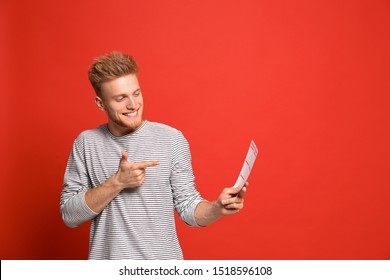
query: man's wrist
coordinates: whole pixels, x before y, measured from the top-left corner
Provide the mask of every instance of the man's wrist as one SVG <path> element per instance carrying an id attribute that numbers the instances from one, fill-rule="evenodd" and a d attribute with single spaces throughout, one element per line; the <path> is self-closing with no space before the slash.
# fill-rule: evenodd
<path id="1" fill-rule="evenodd" d="M 106 181 L 110 187 L 114 188 L 118 193 L 124 189 L 124 187 L 123 185 L 119 180 L 116 172 L 113 176 L 112 176 Z"/>
<path id="2" fill-rule="evenodd" d="M 223 207 L 221 203 L 217 200 L 210 203 L 210 209 L 209 207 L 210 214 L 215 218 L 213 219 L 218 219 L 222 217 L 223 215 Z"/>

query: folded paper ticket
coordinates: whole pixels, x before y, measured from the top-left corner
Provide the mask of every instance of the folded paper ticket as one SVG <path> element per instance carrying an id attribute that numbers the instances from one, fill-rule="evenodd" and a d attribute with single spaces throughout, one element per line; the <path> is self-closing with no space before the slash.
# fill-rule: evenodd
<path id="1" fill-rule="evenodd" d="M 245 185 L 253 167 L 255 161 L 258 154 L 258 150 L 256 146 L 254 141 L 252 140 L 245 159 L 243 166 L 236 182 L 234 186 L 235 188 L 239 187 L 241 188 Z"/>

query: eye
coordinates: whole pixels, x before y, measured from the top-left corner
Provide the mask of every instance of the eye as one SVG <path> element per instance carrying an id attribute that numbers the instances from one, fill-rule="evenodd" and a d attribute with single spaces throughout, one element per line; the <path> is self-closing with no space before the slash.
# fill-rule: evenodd
<path id="1" fill-rule="evenodd" d="M 133 93 L 134 98 L 135 97 L 138 97 L 141 93 L 141 91 L 139 90 Z"/>
<path id="2" fill-rule="evenodd" d="M 115 99 L 117 100 L 115 101 L 120 102 L 125 100 L 125 97 L 124 96 L 120 96 Z"/>

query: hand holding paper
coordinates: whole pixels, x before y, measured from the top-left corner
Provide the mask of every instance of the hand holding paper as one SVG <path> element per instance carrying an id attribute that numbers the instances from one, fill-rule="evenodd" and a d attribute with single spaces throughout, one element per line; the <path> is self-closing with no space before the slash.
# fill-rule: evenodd
<path id="1" fill-rule="evenodd" d="M 247 184 L 247 180 L 252 169 L 256 158 L 258 154 L 257 148 L 253 140 L 252 140 L 246 157 L 243 166 L 236 182 L 233 187 L 229 187 L 224 189 L 216 200 L 212 202 L 201 202 L 198 206 L 195 211 L 195 218 L 198 225 L 205 226 L 216 221 L 224 216 L 229 215 L 235 214 L 242 210 L 244 206 L 244 201 L 245 189 L 243 189 Z"/>

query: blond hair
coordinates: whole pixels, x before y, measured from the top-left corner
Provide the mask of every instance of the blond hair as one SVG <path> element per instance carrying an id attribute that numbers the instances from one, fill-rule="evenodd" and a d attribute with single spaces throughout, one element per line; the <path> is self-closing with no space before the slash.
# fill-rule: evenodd
<path id="1" fill-rule="evenodd" d="M 133 57 L 126 54 L 119 52 L 115 51 L 106 55 L 96 58 L 93 63 L 90 67 L 88 73 L 90 81 L 97 95 L 101 97 L 101 87 L 103 83 L 126 75 L 133 74 L 138 74 L 138 67 L 136 62 Z"/>

